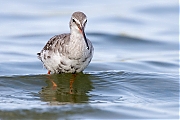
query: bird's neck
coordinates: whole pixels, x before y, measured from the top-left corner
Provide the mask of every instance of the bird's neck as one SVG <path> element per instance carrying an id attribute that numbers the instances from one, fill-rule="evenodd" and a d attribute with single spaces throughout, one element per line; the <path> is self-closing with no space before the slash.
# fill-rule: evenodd
<path id="1" fill-rule="evenodd" d="M 77 30 L 71 30 L 70 39 L 71 42 L 69 43 L 76 44 L 84 45 L 85 41 L 83 36 L 81 32 Z"/>
<path id="2" fill-rule="evenodd" d="M 77 58 L 81 58 L 84 53 L 85 50 L 86 52 L 86 46 L 84 38 L 82 34 L 78 31 L 71 31 L 70 37 L 69 48 L 69 55 L 75 59 Z"/>

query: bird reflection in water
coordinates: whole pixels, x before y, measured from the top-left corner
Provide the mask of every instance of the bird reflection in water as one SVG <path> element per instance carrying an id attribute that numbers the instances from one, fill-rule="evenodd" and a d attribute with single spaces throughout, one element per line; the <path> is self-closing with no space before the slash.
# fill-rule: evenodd
<path id="1" fill-rule="evenodd" d="M 43 89 L 39 92 L 40 94 L 42 102 L 43 101 L 49 102 L 52 104 L 63 104 L 74 103 L 78 103 L 87 102 L 88 100 L 88 92 L 92 90 L 93 88 L 92 83 L 90 80 L 90 75 L 81 73 L 77 73 L 79 74 L 57 74 L 47 75 L 47 81 L 46 79 L 47 86 L 42 88 Z"/>

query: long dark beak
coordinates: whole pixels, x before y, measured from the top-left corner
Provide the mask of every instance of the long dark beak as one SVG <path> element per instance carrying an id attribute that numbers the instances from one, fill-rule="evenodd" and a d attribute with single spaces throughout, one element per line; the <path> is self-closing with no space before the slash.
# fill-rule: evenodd
<path id="1" fill-rule="evenodd" d="M 86 36 L 84 30 L 84 28 L 82 28 L 82 33 L 86 44 L 88 51 L 89 49 L 89 48 Z"/>
<path id="2" fill-rule="evenodd" d="M 81 28 L 80 25 L 78 25 L 78 27 L 83 36 L 88 50 L 89 50 L 89 46 L 87 40 L 84 30 L 84 29 L 83 25 Z"/>

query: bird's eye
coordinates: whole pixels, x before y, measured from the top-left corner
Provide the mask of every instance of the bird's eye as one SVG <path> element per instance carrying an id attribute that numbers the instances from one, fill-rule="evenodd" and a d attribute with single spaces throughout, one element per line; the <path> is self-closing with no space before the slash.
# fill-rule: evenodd
<path id="1" fill-rule="evenodd" d="M 74 18 L 73 20 L 72 18 L 73 22 L 75 22 Z"/>

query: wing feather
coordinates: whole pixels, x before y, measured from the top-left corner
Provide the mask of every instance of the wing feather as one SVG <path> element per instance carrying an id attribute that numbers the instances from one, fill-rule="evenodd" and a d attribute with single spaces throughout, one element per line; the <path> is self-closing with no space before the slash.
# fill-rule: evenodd
<path id="1" fill-rule="evenodd" d="M 61 53 L 62 52 L 67 51 L 65 49 L 65 45 L 67 45 L 68 44 L 70 39 L 69 40 L 70 34 L 59 34 L 61 35 L 56 35 L 54 36 L 49 40 L 39 54 L 38 52 L 37 54 L 38 58 L 42 61 L 42 56 L 43 58 L 42 54 L 44 51 L 48 51 L 50 52 L 53 51 L 51 52 L 55 51 L 53 52 L 57 51 Z"/>

